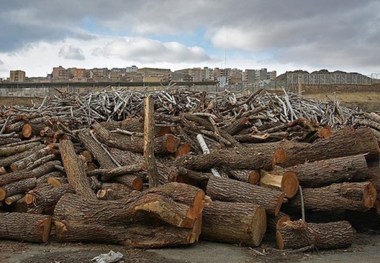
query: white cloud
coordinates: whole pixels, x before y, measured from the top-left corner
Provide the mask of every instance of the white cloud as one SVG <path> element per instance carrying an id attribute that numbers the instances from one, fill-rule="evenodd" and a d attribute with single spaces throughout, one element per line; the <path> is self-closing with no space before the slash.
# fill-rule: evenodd
<path id="1" fill-rule="evenodd" d="M 59 51 L 58 56 L 63 58 L 65 59 L 80 60 L 84 60 L 85 58 L 85 56 L 83 54 L 83 53 L 82 49 L 74 47 L 70 45 L 64 45 Z"/>

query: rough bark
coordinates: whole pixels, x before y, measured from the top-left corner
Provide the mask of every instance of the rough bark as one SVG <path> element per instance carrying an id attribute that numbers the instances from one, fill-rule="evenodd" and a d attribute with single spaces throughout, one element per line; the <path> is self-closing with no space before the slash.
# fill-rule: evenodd
<path id="1" fill-rule="evenodd" d="M 286 221 L 281 227 L 277 229 L 276 236 L 276 240 L 277 244 L 280 249 L 294 249 L 306 247 L 312 245 L 319 249 L 327 249 L 346 248 L 352 245 L 355 230 L 354 230 L 349 222 L 345 221 L 340 221 L 336 222 L 315 224 L 316 223 L 306 223 L 301 220 L 297 221 Z"/>
<path id="2" fill-rule="evenodd" d="M 90 199 L 96 199 L 96 195 L 92 190 L 88 179 L 85 172 L 84 167 L 75 152 L 74 147 L 71 141 L 67 140 L 62 140 L 59 145 L 60 150 L 63 163 L 67 176 L 69 183 L 74 189 L 76 193 Z"/>
<path id="3" fill-rule="evenodd" d="M 115 178 L 114 177 L 114 181 L 120 183 L 129 187 L 134 190 L 141 191 L 143 188 L 143 181 L 139 176 L 129 175 L 125 175 L 123 176 L 119 176 Z"/>
<path id="4" fill-rule="evenodd" d="M 362 181 L 369 178 L 369 172 L 366 160 L 364 154 L 356 155 L 323 160 L 314 162 L 310 162 L 286 168 L 285 171 L 291 171 L 296 173 L 301 186 L 310 188 L 326 186 L 334 183 L 349 182 Z"/>
<path id="5" fill-rule="evenodd" d="M 206 170 L 210 169 L 214 167 L 219 167 L 224 166 L 233 169 L 249 169 L 253 170 L 264 169 L 272 169 L 274 164 L 274 156 L 272 151 L 266 152 L 259 152 L 252 149 L 246 148 L 239 148 L 237 149 L 223 149 L 212 152 L 206 155 L 184 156 L 177 161 L 177 164 L 191 170 Z"/>
<path id="6" fill-rule="evenodd" d="M 303 188 L 303 194 L 304 204 L 305 208 L 315 211 L 334 211 L 339 209 L 357 211 L 366 211 L 373 207 L 377 196 L 377 191 L 373 184 L 369 182 L 353 182 L 351 183 L 344 183 L 332 184 L 332 185 L 319 188 Z M 299 194 L 290 200 L 287 206 L 294 208 L 301 209 L 301 203 L 300 196 Z"/>
<path id="7" fill-rule="evenodd" d="M 32 189 L 36 186 L 37 182 L 36 178 L 29 178 L 27 179 L 26 179 L 11 183 L 0 187 L 0 201 L 1 201 L 10 196 L 22 193 L 24 193 Z"/>
<path id="8" fill-rule="evenodd" d="M 8 239 L 21 241 L 36 242 L 38 243 L 47 242 L 50 234 L 51 224 L 51 217 L 47 215 L 39 215 L 24 213 L 20 213 L 14 212 L 12 213 L 0 213 L 0 239 Z"/>
<path id="9" fill-rule="evenodd" d="M 130 195 L 133 190 L 133 189 L 123 184 L 117 183 L 103 183 L 101 187 L 97 192 L 97 198 L 100 200 L 114 200 L 126 198 Z"/>
<path id="10" fill-rule="evenodd" d="M 126 227 L 110 226 L 105 226 L 97 224 L 87 225 L 74 222 L 70 222 L 57 220 L 54 223 L 55 225 L 57 240 L 61 242 L 89 242 L 112 243 L 124 245 L 130 248 L 156 248 L 192 244 L 198 241 L 199 235 L 201 231 L 201 220 L 197 220 L 192 229 L 175 227 L 167 224 L 149 225 L 135 225 Z"/>
<path id="11" fill-rule="evenodd" d="M 249 246 L 259 246 L 263 238 L 266 231 L 266 216 L 265 209 L 261 206 L 255 204 L 245 203 L 233 203 L 214 201 L 209 205 L 203 209 L 202 238 L 209 240 L 230 243 L 243 244 Z"/>
<path id="12" fill-rule="evenodd" d="M 97 169 L 90 171 L 87 172 L 87 175 L 90 176 L 101 175 L 101 180 L 103 181 L 107 181 L 115 177 L 116 177 L 124 175 L 131 174 L 139 172 L 143 170 L 143 165 L 142 163 L 140 164 L 136 164 L 124 166 L 108 169 Z"/>
<path id="13" fill-rule="evenodd" d="M 228 173 L 229 177 L 240 181 L 245 182 L 252 184 L 256 184 L 259 182 L 260 178 L 260 173 L 254 170 L 235 169 L 233 170 L 227 170 L 227 175 Z"/>
<path id="14" fill-rule="evenodd" d="M 213 199 L 222 201 L 233 202 L 255 203 L 263 206 L 268 214 L 277 215 L 279 212 L 284 199 L 284 193 L 277 190 L 274 190 L 246 183 L 231 179 L 211 177 L 208 182 L 207 187 L 206 193 Z"/>
<path id="15" fill-rule="evenodd" d="M 27 157 L 44 148 L 45 148 L 45 145 L 39 145 L 35 147 L 26 151 L 19 153 L 3 158 L 0 159 L 0 166 L 6 167 L 19 160 Z"/>
<path id="16" fill-rule="evenodd" d="M 290 216 L 282 212 L 280 212 L 277 216 L 269 215 L 267 217 L 267 228 L 268 232 L 270 232 L 275 233 L 278 228 L 282 226 L 284 222 L 289 221 L 290 221 Z"/>
<path id="17" fill-rule="evenodd" d="M 0 156 L 8 156 L 13 155 L 17 153 L 23 152 L 39 145 L 41 144 L 38 142 L 30 142 L 32 143 L 18 145 L 14 146 L 9 146 L 1 147 L 0 150 Z"/>
<path id="18" fill-rule="evenodd" d="M 32 164 L 39 159 L 50 154 L 52 151 L 53 147 L 52 145 L 48 145 L 42 149 L 37 151 L 26 157 L 22 159 L 18 160 L 14 162 L 10 165 L 11 170 L 14 171 L 21 170 L 25 168 L 29 165 Z"/>
<path id="19" fill-rule="evenodd" d="M 369 128 L 354 129 L 348 128 L 339 130 L 328 139 L 322 139 L 312 144 L 306 144 L 295 143 L 288 141 L 281 144 L 286 153 L 286 160 L 279 165 L 283 167 L 287 167 L 302 163 L 334 158 L 352 155 L 365 154 L 367 159 L 379 156 L 380 152 L 376 137 L 373 134 Z"/>
<path id="20" fill-rule="evenodd" d="M 93 123 L 93 127 L 96 135 L 99 140 L 108 146 L 118 148 L 122 150 L 135 152 L 138 153 L 142 153 L 143 151 L 144 139 L 139 137 L 129 136 L 121 134 L 112 133 L 107 130 L 97 123 Z M 154 152 L 158 154 L 169 153 L 175 153 L 178 147 L 180 142 L 180 138 L 170 134 L 168 134 L 154 139 Z"/>

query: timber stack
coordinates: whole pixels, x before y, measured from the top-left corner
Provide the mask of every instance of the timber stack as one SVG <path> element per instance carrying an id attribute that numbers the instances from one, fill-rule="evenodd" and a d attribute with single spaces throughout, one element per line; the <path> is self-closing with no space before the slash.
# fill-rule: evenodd
<path id="1" fill-rule="evenodd" d="M 284 92 L 283 96 L 258 91 L 247 96 L 238 96 L 229 92 L 215 93 L 164 91 L 148 94 L 119 90 L 113 90 L 83 96 L 63 94 L 59 97 L 43 99 L 42 104 L 27 108 L 18 106 L 0 109 L 0 216 L 3 220 L 0 229 L 0 238 L 45 243 L 49 238 L 62 242 L 99 242 L 120 244 L 137 248 L 153 248 L 197 243 L 199 238 L 258 247 L 265 237 L 274 237 L 279 249 L 296 249 L 310 246 L 321 249 L 345 248 L 352 244 L 355 231 L 344 212 L 372 213 L 380 218 L 380 165 L 379 161 L 380 117 L 377 113 L 365 113 L 342 107 L 335 101 L 323 104 Z M 334 213 L 342 216 L 334 219 Z"/>

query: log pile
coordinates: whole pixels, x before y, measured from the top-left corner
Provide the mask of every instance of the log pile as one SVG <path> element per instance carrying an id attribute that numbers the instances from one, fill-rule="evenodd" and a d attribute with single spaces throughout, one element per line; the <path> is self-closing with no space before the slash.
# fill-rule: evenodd
<path id="1" fill-rule="evenodd" d="M 348 247 L 353 241 L 354 230 L 348 221 L 324 222 L 312 222 L 308 214 L 341 211 L 365 212 L 373 209 L 380 215 L 380 174 L 379 149 L 380 117 L 375 113 L 364 113 L 339 106 L 338 102 L 317 103 L 285 92 L 282 96 L 259 91 L 244 97 L 229 92 L 215 93 L 164 91 L 153 93 L 146 97 L 145 93 L 115 90 L 81 96 L 66 94 L 52 98 L 45 98 L 42 104 L 27 108 L 17 106 L 0 110 L 0 209 L 6 223 L 0 231 L 0 238 L 37 242 L 45 242 L 50 238 L 63 242 L 99 242 L 123 244 L 129 247 L 148 248 L 193 244 L 200 238 L 257 247 L 265 236 L 275 236 L 279 249 L 293 249 L 310 246 L 323 249 Z M 22 226 L 26 219 L 30 224 Z"/>

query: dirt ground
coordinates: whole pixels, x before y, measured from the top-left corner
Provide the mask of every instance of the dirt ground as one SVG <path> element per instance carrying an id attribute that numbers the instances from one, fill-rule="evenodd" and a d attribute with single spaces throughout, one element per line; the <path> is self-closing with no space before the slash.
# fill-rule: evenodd
<path id="1" fill-rule="evenodd" d="M 302 252 L 280 251 L 274 248 L 273 244 L 264 243 L 260 248 L 251 248 L 241 247 L 234 245 L 202 241 L 195 245 L 184 247 L 165 249 L 156 249 L 144 250 L 130 249 L 128 250 L 121 246 L 117 246 L 97 244 L 67 243 L 58 243 L 52 242 L 45 244 L 38 244 L 24 243 L 9 241 L 0 241 L 0 262 L 7 263 L 68 263 L 91 262 L 91 259 L 100 254 L 107 253 L 111 250 L 122 253 L 125 256 L 121 262 L 128 263 L 154 263 L 158 262 L 169 263 L 211 263 L 215 262 L 219 263 L 242 262 L 248 263 L 259 262 L 305 262 L 309 263 L 318 262 L 337 262 L 354 263 L 363 262 L 370 263 L 380 262 L 380 235 L 368 233 L 361 233 L 356 235 L 353 246 L 347 249 L 324 251 L 316 251 Z"/>

